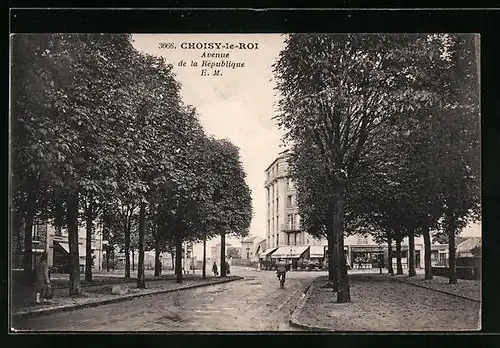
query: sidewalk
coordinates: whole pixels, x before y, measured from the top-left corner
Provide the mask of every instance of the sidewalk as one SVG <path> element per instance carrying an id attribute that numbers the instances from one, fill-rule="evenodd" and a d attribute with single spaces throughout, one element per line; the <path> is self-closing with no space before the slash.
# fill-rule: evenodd
<path id="1" fill-rule="evenodd" d="M 69 296 L 67 281 L 64 287 L 55 287 L 53 292 L 54 296 L 50 304 L 44 304 L 38 305 L 33 303 L 33 290 L 29 286 L 22 289 L 13 289 L 11 306 L 14 319 L 18 319 L 28 316 L 35 316 L 48 314 L 56 312 L 73 310 L 129 300 L 138 297 L 175 291 L 228 282 L 243 279 L 242 277 L 234 276 L 229 276 L 225 278 L 215 277 L 209 277 L 202 279 L 201 275 L 183 275 L 183 283 L 177 284 L 173 275 L 168 275 L 152 279 L 146 279 L 146 289 L 136 289 L 137 279 L 112 279 L 108 278 L 97 281 L 91 285 L 84 285 L 81 289 L 81 295 L 77 296 Z"/>
<path id="2" fill-rule="evenodd" d="M 342 304 L 336 304 L 336 293 L 327 288 L 323 288 L 327 281 L 327 275 L 316 278 L 293 314 L 291 321 L 292 325 L 313 331 L 473 331 L 480 330 L 480 302 L 446 294 L 430 287 L 444 287 L 443 280 L 437 279 L 426 289 L 420 286 L 416 286 L 399 277 L 395 280 L 385 274 L 354 274 L 349 277 L 350 285 L 351 302 Z M 417 279 L 412 281 L 421 282 Z M 460 282 L 459 286 L 465 283 Z"/>
<path id="3" fill-rule="evenodd" d="M 387 277 L 397 281 L 403 282 L 418 286 L 453 295 L 476 301 L 481 301 L 481 281 L 473 280 L 468 280 L 458 279 L 456 284 L 448 284 L 448 278 L 444 277 L 436 276 L 429 280 L 425 280 L 423 275 L 418 275 L 415 277 L 409 277 L 406 275 L 401 275 L 392 277 L 386 274 Z"/>

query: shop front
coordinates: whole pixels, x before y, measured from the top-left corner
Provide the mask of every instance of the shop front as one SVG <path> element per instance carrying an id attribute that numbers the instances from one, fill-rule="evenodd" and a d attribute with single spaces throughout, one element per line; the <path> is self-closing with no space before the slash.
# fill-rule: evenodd
<path id="1" fill-rule="evenodd" d="M 284 246 L 278 248 L 271 256 L 272 260 L 277 262 L 282 261 L 286 261 L 290 265 L 292 269 L 297 270 L 299 263 L 303 263 L 304 261 L 309 259 L 309 246 Z"/>
<path id="2" fill-rule="evenodd" d="M 384 259 L 384 249 L 380 246 L 352 246 L 351 251 L 352 269 L 368 269 L 375 268 L 379 267 L 379 262 Z"/>

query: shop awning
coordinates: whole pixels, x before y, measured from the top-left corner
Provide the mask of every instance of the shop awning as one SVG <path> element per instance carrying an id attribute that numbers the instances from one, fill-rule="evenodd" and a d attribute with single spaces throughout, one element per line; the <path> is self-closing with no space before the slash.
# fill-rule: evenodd
<path id="1" fill-rule="evenodd" d="M 56 243 L 62 248 L 69 254 L 69 244 L 67 242 L 63 242 L 55 241 L 53 242 Z"/>
<path id="2" fill-rule="evenodd" d="M 283 247 L 279 247 L 278 250 L 271 255 L 271 258 L 275 259 L 276 258 L 300 258 L 303 253 L 310 247 L 308 246 L 285 246 Z"/>
<path id="3" fill-rule="evenodd" d="M 59 245 L 69 254 L 69 244 L 66 242 L 53 241 Z M 79 244 L 79 256 L 85 256 L 86 254 L 86 246 L 81 244 Z"/>
<path id="4" fill-rule="evenodd" d="M 325 257 L 324 253 L 325 247 L 323 246 L 310 246 L 310 258 L 323 258 Z"/>
<path id="5" fill-rule="evenodd" d="M 270 248 L 263 252 L 259 255 L 259 258 L 264 258 L 268 256 L 272 253 L 278 249 L 279 248 Z"/>

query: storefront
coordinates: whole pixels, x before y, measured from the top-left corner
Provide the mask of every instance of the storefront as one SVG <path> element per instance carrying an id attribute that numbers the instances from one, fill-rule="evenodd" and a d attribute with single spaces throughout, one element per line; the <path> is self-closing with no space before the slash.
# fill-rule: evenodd
<path id="1" fill-rule="evenodd" d="M 287 263 L 291 263 L 292 269 L 297 269 L 299 263 L 303 262 L 309 259 L 309 246 L 282 246 L 284 247 L 279 247 L 276 251 L 272 253 L 271 258 L 272 260 L 277 262 L 281 260 L 287 261 Z"/>
<path id="2" fill-rule="evenodd" d="M 278 248 L 276 247 L 274 248 L 270 248 L 263 252 L 259 255 L 259 265 L 260 269 L 264 269 L 269 270 L 273 268 L 274 264 L 271 258 L 271 256 Z"/>
<path id="3" fill-rule="evenodd" d="M 379 267 L 380 260 L 384 260 L 384 248 L 381 246 L 351 246 L 351 258 L 352 262 L 351 267 L 354 269 L 366 269 L 375 268 Z"/>

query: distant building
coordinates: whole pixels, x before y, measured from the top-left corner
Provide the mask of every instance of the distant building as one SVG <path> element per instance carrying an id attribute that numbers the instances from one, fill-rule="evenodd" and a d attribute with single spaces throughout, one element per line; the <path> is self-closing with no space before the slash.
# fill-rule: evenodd
<path id="1" fill-rule="evenodd" d="M 211 254 L 210 259 L 212 263 L 215 262 L 218 264 L 220 263 L 221 253 L 221 245 L 222 244 L 218 243 L 216 245 L 211 247 Z M 228 248 L 232 247 L 232 245 L 231 244 L 226 242 L 225 245 L 225 254 L 227 258 L 227 254 Z"/>
<path id="2" fill-rule="evenodd" d="M 241 259 L 248 260 L 257 261 L 256 255 L 259 245 L 257 242 L 257 237 L 253 236 L 249 236 L 242 239 L 241 244 Z"/>
<path id="3" fill-rule="evenodd" d="M 473 256 L 472 251 L 475 247 L 480 246 L 481 246 L 481 238 L 479 237 L 457 237 L 456 240 L 456 251 L 457 257 L 471 257 Z"/>
<path id="4" fill-rule="evenodd" d="M 48 266 L 63 269 L 69 265 L 69 251 L 68 234 L 66 228 L 57 229 L 49 223 L 37 223 L 33 226 L 32 238 L 33 268 L 42 252 L 46 250 L 48 257 Z M 103 261 L 105 257 L 105 249 L 108 242 L 102 239 L 102 230 L 101 226 L 95 226 L 93 230 L 91 243 L 92 245 L 92 267 L 97 270 L 101 270 Z M 86 263 L 86 227 L 79 227 L 78 234 L 78 241 L 79 263 L 82 270 Z M 23 256 L 22 249 L 16 248 L 15 254 L 13 258 L 13 268 L 23 268 Z M 23 241 L 14 236 L 14 245 L 22 245 Z"/>

